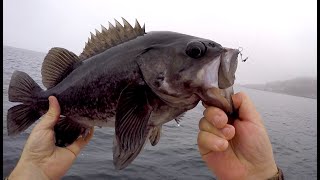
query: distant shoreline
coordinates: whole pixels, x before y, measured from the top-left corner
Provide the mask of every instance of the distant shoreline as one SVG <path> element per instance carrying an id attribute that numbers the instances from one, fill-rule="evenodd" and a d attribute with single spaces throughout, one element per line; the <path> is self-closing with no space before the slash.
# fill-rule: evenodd
<path id="1" fill-rule="evenodd" d="M 37 51 L 29 49 L 28 49 L 17 47 L 12 46 L 3 44 L 3 48 L 10 48 L 17 49 L 25 51 L 30 51 L 35 53 L 46 54 L 45 52 Z"/>
<path id="2" fill-rule="evenodd" d="M 272 91 L 259 89 L 255 88 L 247 87 L 243 85 L 239 85 L 237 86 L 244 87 L 250 89 L 258 90 L 259 91 L 270 92 L 278 94 L 287 95 L 298 97 L 301 97 L 311 99 L 315 99 L 315 100 L 318 98 L 314 97 L 310 97 L 298 95 L 292 94 L 281 92 Z"/>
<path id="3" fill-rule="evenodd" d="M 317 99 L 317 79 L 312 77 L 300 77 L 292 79 L 281 81 L 277 81 L 269 82 L 265 84 L 239 84 L 239 87 L 240 86 L 252 89 L 260 90 L 264 91 L 290 95 L 295 96 L 309 98 L 313 99 Z"/>

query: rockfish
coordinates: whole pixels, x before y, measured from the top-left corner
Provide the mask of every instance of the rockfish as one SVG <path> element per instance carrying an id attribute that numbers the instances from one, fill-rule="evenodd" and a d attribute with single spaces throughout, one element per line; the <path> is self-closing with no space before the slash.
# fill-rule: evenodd
<path id="1" fill-rule="evenodd" d="M 187 111 L 194 108 L 201 100 L 209 105 L 221 108 L 228 114 L 234 113 L 231 98 L 237 65 L 239 50 L 224 47 L 214 41 L 179 33 L 166 31 L 145 32 L 145 26 L 141 27 L 137 20 L 133 28 L 124 18 L 122 26 L 116 19 L 114 27 L 109 21 L 109 28 L 102 27 L 101 32 L 92 33 L 83 51 L 79 56 L 63 48 L 55 47 L 50 50 L 44 59 L 41 71 L 43 84 L 48 89 L 44 90 L 27 74 L 16 70 L 11 77 L 8 93 L 9 101 L 22 103 L 12 107 L 8 110 L 7 119 L 8 135 L 15 135 L 25 130 L 42 116 L 48 109 L 48 96 L 55 96 L 59 101 L 61 108 L 61 118 L 55 126 L 56 146 L 65 146 L 75 141 L 80 135 L 84 135 L 88 129 L 94 126 L 105 127 L 115 127 L 115 132 L 113 150 L 113 159 L 116 169 L 122 169 L 128 166 L 137 156 L 143 148 L 148 139 L 153 146 L 157 144 L 160 138 L 162 125 L 181 116 Z"/>

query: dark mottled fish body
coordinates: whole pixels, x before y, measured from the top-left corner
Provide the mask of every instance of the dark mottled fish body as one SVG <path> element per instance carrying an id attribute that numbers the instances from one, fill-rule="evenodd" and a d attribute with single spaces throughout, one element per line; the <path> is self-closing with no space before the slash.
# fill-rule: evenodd
<path id="1" fill-rule="evenodd" d="M 26 73 L 15 71 L 12 77 L 9 89 L 9 100 L 13 102 L 22 102 L 22 104 L 13 107 L 8 110 L 8 135 L 19 133 L 27 128 L 48 110 L 48 97 L 52 95 L 56 96 L 60 104 L 63 117 L 55 127 L 57 145 L 64 146 L 73 142 L 79 135 L 84 134 L 86 129 L 93 126 L 115 127 L 114 152 L 114 163 L 117 169 L 122 169 L 132 162 L 139 153 L 148 138 L 152 145 L 156 145 L 160 138 L 161 128 L 163 124 L 180 116 L 185 112 L 195 107 L 200 100 L 223 109 L 229 113 L 233 112 L 230 102 L 230 86 L 232 91 L 237 60 L 238 50 L 225 48 L 213 41 L 174 32 L 155 32 L 145 33 L 138 23 L 134 29 L 124 19 L 124 28 L 116 20 L 116 27 L 110 26 L 109 30 L 104 30 L 92 36 L 83 52 L 79 57 L 64 48 L 54 48 L 50 50 L 44 61 L 42 69 L 43 83 L 48 89 L 43 91 Z M 217 89 L 217 94 L 211 93 L 210 89 Z"/>
<path id="2" fill-rule="evenodd" d="M 152 45 L 152 43 L 157 42 L 160 44 L 167 43 L 163 37 L 164 35 L 171 40 L 188 37 L 184 35 L 168 32 L 153 32 L 137 38 L 126 43 L 120 45 L 88 59 L 83 62 L 83 64 L 73 71 L 61 82 L 51 89 L 42 92 L 38 95 L 42 100 L 43 104 L 42 109 L 44 113 L 47 109 L 47 100 L 50 95 L 55 95 L 61 104 L 62 114 L 71 118 L 77 121 L 81 121 L 85 124 L 99 126 L 108 126 L 104 124 L 108 122 L 111 124 L 114 123 L 114 118 L 118 99 L 122 90 L 126 88 L 129 84 L 132 85 L 147 86 L 143 79 L 136 61 L 144 50 Z M 158 102 L 162 102 L 159 98 Z"/>

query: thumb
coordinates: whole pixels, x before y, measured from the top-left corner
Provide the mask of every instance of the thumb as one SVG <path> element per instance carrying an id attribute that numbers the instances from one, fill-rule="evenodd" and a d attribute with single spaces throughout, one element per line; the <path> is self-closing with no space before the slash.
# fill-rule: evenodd
<path id="1" fill-rule="evenodd" d="M 47 99 L 49 99 L 49 109 L 45 115 L 43 116 L 42 117 L 40 121 L 36 126 L 39 128 L 44 129 L 53 129 L 54 126 L 57 122 L 60 116 L 60 107 L 57 98 L 53 96 L 51 96 Z"/>
<path id="2" fill-rule="evenodd" d="M 233 95 L 232 98 L 234 105 L 235 108 L 239 110 L 239 117 L 241 120 L 245 120 L 255 122 L 260 122 L 259 114 L 256 109 L 253 103 L 249 97 L 244 93 L 242 92 L 240 92 Z"/>

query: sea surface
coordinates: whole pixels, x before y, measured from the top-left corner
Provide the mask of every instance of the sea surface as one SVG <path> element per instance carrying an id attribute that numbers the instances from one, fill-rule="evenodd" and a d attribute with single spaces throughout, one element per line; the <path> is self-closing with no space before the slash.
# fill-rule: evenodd
<path id="1" fill-rule="evenodd" d="M 114 129 L 110 128 L 96 128 L 93 139 L 89 143 L 82 152 L 71 168 L 63 179 L 159 179 L 192 180 L 190 179 L 202 180 L 215 179 L 215 177 L 208 169 L 202 160 L 198 152 L 197 142 L 198 124 L 199 120 L 202 116 L 204 108 L 199 104 L 197 107 L 187 112 L 181 122 L 181 126 L 177 126 L 175 120 L 164 125 L 160 141 L 156 146 L 152 146 L 148 143 L 138 157 L 126 169 L 119 171 L 115 170 L 113 164 L 112 148 Z M 311 99 L 256 90 L 240 87 L 236 87 L 235 92 L 244 91 L 251 97 L 262 116 L 272 143 L 276 161 L 278 165 L 283 171 L 286 179 L 317 179 L 317 104 L 315 99 Z M 7 176 L 15 166 L 19 158 L 27 138 L 31 130 L 34 125 L 24 132 L 14 137 L 7 137 L 6 118 L 7 111 L 12 105 L 8 100 L 7 94 L 9 81 L 14 70 L 18 70 L 26 72 L 37 82 L 43 87 L 41 80 L 41 66 L 45 53 L 34 52 L 27 50 L 4 46 L 3 50 L 4 54 L 3 59 L 3 128 L 3 168 L 4 176 Z"/>

